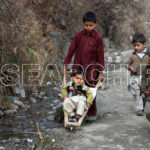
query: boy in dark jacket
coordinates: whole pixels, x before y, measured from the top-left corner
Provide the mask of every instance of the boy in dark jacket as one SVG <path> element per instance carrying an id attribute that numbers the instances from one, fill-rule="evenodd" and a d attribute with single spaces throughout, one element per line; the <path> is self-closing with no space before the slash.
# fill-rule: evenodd
<path id="1" fill-rule="evenodd" d="M 141 85 L 141 94 L 142 94 L 144 98 L 143 99 L 144 107 L 144 111 L 146 115 L 146 117 L 150 122 L 150 60 L 146 67 L 144 71 L 143 70 Z M 149 61 L 150 59 L 150 53 L 149 55 Z"/>
<path id="2" fill-rule="evenodd" d="M 144 115 L 143 110 L 143 99 L 140 93 L 140 89 L 142 73 L 145 65 L 148 64 L 149 60 L 148 51 L 149 53 L 149 48 L 146 47 L 146 40 L 144 35 L 136 33 L 133 37 L 132 41 L 134 49 L 134 51 L 130 57 L 129 62 L 129 69 L 131 74 L 130 79 L 130 83 L 129 88 L 132 95 L 133 95 L 136 102 L 136 108 L 137 114 L 138 116 L 142 116 Z"/>

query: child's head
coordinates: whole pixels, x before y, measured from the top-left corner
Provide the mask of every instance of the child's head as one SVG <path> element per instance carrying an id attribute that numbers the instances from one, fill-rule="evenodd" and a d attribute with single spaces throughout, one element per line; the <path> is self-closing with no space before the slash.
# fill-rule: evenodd
<path id="1" fill-rule="evenodd" d="M 84 69 L 80 67 L 78 68 L 72 73 L 72 77 L 73 81 L 75 84 L 75 85 L 80 86 L 84 84 Z"/>
<path id="2" fill-rule="evenodd" d="M 85 30 L 89 31 L 87 32 L 92 32 L 95 28 L 97 25 L 97 21 L 95 13 L 91 11 L 89 11 L 85 13 L 83 17 L 83 22 Z"/>
<path id="3" fill-rule="evenodd" d="M 138 52 L 142 52 L 143 51 L 145 46 L 146 46 L 146 40 L 144 35 L 139 33 L 137 33 L 133 35 L 132 42 L 133 45 L 135 50 Z"/>

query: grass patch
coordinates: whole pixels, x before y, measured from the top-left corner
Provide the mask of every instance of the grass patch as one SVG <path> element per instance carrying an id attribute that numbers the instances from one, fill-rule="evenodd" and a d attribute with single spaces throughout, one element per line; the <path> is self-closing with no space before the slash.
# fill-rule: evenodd
<path id="1" fill-rule="evenodd" d="M 5 96 L 1 98 L 0 101 L 0 110 L 3 110 L 1 111 L 6 110 L 10 108 L 11 100 L 7 97 Z"/>
<path id="2" fill-rule="evenodd" d="M 62 150 L 63 149 L 61 145 L 56 141 L 58 140 L 54 138 L 49 136 L 50 135 L 45 135 L 42 140 L 42 143 L 40 139 L 37 139 L 39 140 L 35 143 L 34 144 L 37 149 L 44 150 Z"/>
<path id="3" fill-rule="evenodd" d="M 36 43 L 40 40 L 42 36 L 42 32 L 38 31 L 36 31 L 36 32 L 32 34 L 28 41 L 28 45 L 30 48 L 36 45 Z"/>
<path id="4" fill-rule="evenodd" d="M 34 53 L 33 49 L 29 48 L 28 49 L 28 54 L 32 57 L 34 57 Z"/>

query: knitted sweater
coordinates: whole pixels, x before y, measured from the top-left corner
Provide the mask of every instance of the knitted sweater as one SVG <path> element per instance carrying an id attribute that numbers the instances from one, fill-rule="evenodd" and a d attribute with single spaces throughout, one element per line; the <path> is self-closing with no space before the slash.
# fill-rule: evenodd
<path id="1" fill-rule="evenodd" d="M 136 51 L 133 52 L 129 59 L 128 64 L 128 70 L 131 66 L 135 68 L 137 72 L 133 73 L 131 71 L 131 75 L 141 75 L 146 66 L 149 62 L 150 51 L 150 47 L 148 48 L 147 49 L 147 50 L 145 54 L 142 59 L 137 55 Z"/>

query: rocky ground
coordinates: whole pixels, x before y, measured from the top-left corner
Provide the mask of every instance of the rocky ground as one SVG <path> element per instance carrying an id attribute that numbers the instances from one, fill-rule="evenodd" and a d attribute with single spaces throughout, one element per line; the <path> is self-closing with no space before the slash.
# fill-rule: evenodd
<path id="1" fill-rule="evenodd" d="M 145 116 L 141 117 L 137 116 L 134 107 L 134 102 L 130 94 L 127 89 L 127 84 L 125 84 L 126 74 L 125 75 L 126 70 L 122 70 L 124 71 L 120 73 L 122 75 L 122 79 L 125 83 L 119 84 L 118 80 L 114 85 L 113 83 L 113 78 L 108 84 L 106 89 L 98 91 L 97 100 L 98 115 L 96 121 L 91 123 L 86 123 L 82 124 L 81 128 L 77 131 L 72 132 L 63 128 L 52 130 L 59 136 L 62 145 L 65 150 L 92 150 L 90 149 L 97 150 L 146 150 L 150 149 L 150 135 L 149 137 L 150 131 L 150 123 L 146 120 Z M 115 73 L 110 73 L 110 76 L 113 77 Z"/>
<path id="2" fill-rule="evenodd" d="M 114 53 L 114 55 L 108 55 L 112 57 L 111 59 L 107 57 L 107 53 L 106 54 L 106 64 L 110 66 L 105 68 L 112 70 L 104 72 L 105 77 L 105 81 L 102 87 L 98 90 L 97 97 L 97 107 L 98 109 L 97 120 L 93 122 L 88 122 L 88 123 L 84 121 L 80 129 L 72 132 L 64 128 L 63 124 L 57 124 L 54 120 L 54 115 L 56 108 L 62 104 L 60 100 L 59 96 L 60 87 L 57 87 L 51 84 L 51 82 L 47 82 L 47 86 L 34 90 L 30 97 L 27 101 L 22 103 L 21 109 L 18 109 L 16 115 L 6 115 L 6 118 L 0 118 L 0 149 L 7 150 L 32 150 L 30 149 L 39 150 L 63 150 L 61 149 L 68 150 L 92 150 L 90 149 L 99 150 L 149 150 L 150 145 L 149 140 L 150 142 L 150 123 L 146 120 L 145 116 L 142 117 L 136 116 L 136 112 L 134 107 L 134 103 L 135 104 L 131 95 L 128 91 L 127 84 L 128 86 L 129 72 L 124 68 L 125 64 L 120 67 L 120 58 L 122 63 L 126 63 L 128 56 L 132 51 L 127 51 L 123 53 Z M 19 103 L 15 103 L 19 108 Z M 14 102 L 18 102 L 17 100 L 13 101 Z M 24 106 L 29 106 L 24 108 Z M 11 99 L 14 97 L 10 97 Z"/>
<path id="3" fill-rule="evenodd" d="M 113 70 L 105 75 L 105 79 L 108 79 L 103 86 L 103 90 L 99 88 L 97 95 L 97 105 L 98 111 L 97 120 L 93 122 L 84 122 L 79 130 L 72 132 L 66 129 L 64 129 L 63 124 L 58 124 L 54 123 L 53 111 L 50 110 L 55 110 L 57 106 L 59 106 L 58 100 L 50 100 L 51 98 L 47 93 L 45 97 L 41 95 L 49 92 L 48 88 L 40 88 L 40 94 L 33 98 L 33 95 L 30 99 L 31 107 L 25 113 L 24 109 L 19 111 L 15 117 L 6 117 L 5 119 L 1 119 L 1 127 L 0 148 L 4 150 L 11 150 L 9 149 L 18 150 L 21 148 L 24 150 L 36 149 L 37 150 L 63 150 L 61 149 L 68 150 L 92 150 L 90 149 L 99 150 L 148 150 L 150 146 L 149 140 L 150 140 L 149 133 L 150 135 L 150 123 L 146 120 L 145 116 L 141 117 L 137 116 L 134 107 L 134 102 L 130 94 L 127 89 L 127 84 L 129 75 L 127 71 L 123 67 L 123 70 L 118 69 L 114 72 Z M 56 91 L 50 96 L 56 97 Z M 43 139 L 40 139 L 40 134 Z M 38 97 L 37 96 L 41 96 L 42 98 Z M 38 128 L 38 124 L 39 126 L 39 131 Z"/>

